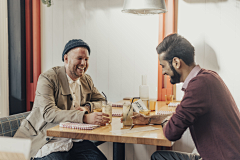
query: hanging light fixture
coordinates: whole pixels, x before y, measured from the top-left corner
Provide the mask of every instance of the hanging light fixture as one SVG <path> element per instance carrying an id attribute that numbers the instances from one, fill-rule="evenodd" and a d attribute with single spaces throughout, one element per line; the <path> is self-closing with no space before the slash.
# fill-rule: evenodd
<path id="1" fill-rule="evenodd" d="M 124 3 L 122 12 L 124 13 L 128 13 L 141 15 L 158 14 L 167 12 L 166 6 L 165 4 L 165 0 L 124 0 Z"/>

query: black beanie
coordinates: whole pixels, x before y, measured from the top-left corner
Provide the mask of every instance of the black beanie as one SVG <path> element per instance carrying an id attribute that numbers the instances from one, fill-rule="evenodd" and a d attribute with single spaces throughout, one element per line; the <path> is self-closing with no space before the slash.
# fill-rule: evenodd
<path id="1" fill-rule="evenodd" d="M 68 53 L 71 49 L 78 47 L 83 47 L 87 49 L 89 53 L 90 56 L 90 48 L 87 43 L 86 44 L 83 40 L 79 39 L 74 39 L 72 40 L 71 40 L 66 44 L 62 54 L 62 60 L 64 63 L 64 55 Z"/>

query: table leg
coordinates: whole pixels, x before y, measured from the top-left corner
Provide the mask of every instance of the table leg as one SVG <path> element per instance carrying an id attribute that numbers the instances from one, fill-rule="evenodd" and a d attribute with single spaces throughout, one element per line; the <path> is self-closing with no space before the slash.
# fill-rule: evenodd
<path id="1" fill-rule="evenodd" d="M 121 143 L 113 142 L 113 160 L 125 160 L 125 143 Z"/>
<path id="2" fill-rule="evenodd" d="M 157 150 L 172 150 L 172 147 L 167 147 L 161 146 L 157 146 Z"/>

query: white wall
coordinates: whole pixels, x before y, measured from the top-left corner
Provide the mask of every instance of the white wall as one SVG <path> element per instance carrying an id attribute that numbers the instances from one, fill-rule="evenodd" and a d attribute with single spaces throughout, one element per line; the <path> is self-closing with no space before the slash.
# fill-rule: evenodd
<path id="1" fill-rule="evenodd" d="M 77 38 L 83 39 L 89 44 L 91 49 L 90 60 L 90 66 L 87 72 L 92 77 L 95 84 L 99 91 L 105 93 L 110 101 L 115 102 L 121 100 L 125 97 L 139 96 L 139 85 L 141 85 L 141 75 L 145 74 L 149 77 L 147 81 L 150 91 L 150 98 L 157 99 L 157 68 L 158 64 L 157 53 L 155 49 L 158 44 L 158 40 L 159 16 L 140 16 L 125 14 L 121 12 L 124 0 L 54 0 L 54 5 L 48 8 L 42 4 L 41 8 L 42 46 L 42 73 L 54 66 L 63 65 L 61 59 L 64 46 L 70 39 Z M 156 150 L 156 146 L 126 144 L 126 159 L 133 160 L 143 160 L 150 159 L 151 154 Z M 108 159 L 112 159 L 112 143 L 106 143 L 100 146 Z"/>
<path id="2" fill-rule="evenodd" d="M 240 93 L 238 90 L 240 87 L 239 79 L 240 77 L 240 72 L 238 72 L 239 65 L 238 61 L 240 57 L 240 50 L 239 46 L 240 38 L 240 0 L 180 0 L 178 8 L 178 33 L 182 35 L 186 38 L 195 46 L 196 54 L 196 61 L 201 67 L 212 70 L 216 71 L 223 79 L 226 84 L 230 90 L 239 108 L 240 105 L 240 98 L 239 100 Z"/>
<path id="3" fill-rule="evenodd" d="M 103 91 L 108 97 L 109 100 L 114 102 L 120 100 L 124 97 L 135 96 L 139 96 L 139 86 L 141 83 L 141 75 L 144 74 L 148 75 L 148 83 L 150 90 L 150 98 L 157 98 L 157 93 L 156 89 L 157 85 L 157 54 L 155 49 L 158 43 L 158 16 L 138 16 L 121 13 L 123 2 L 123 0 L 59 0 L 55 0 L 53 5 L 48 8 L 42 5 L 42 73 L 54 66 L 62 65 L 61 56 L 64 46 L 70 39 L 77 38 L 83 39 L 89 44 L 91 49 L 90 60 L 90 66 L 87 72 L 92 78 L 99 91 Z"/>
<path id="4" fill-rule="evenodd" d="M 9 104 L 8 77 L 8 37 L 7 10 L 7 0 L 1 0 L 0 3 L 0 117 L 4 117 L 9 115 Z"/>
<path id="5" fill-rule="evenodd" d="M 178 0 L 178 33 L 186 38 L 195 46 L 196 54 L 196 61 L 201 67 L 212 70 L 216 71 L 222 78 L 228 87 L 232 94 L 240 110 L 240 94 L 239 90 L 240 86 L 239 80 L 240 76 L 240 72 L 238 70 L 239 66 L 240 52 L 240 46 L 239 48 L 240 40 L 240 0 Z M 181 140 L 175 144 L 174 149 L 181 151 L 191 151 L 194 145 L 188 131 L 186 132 Z M 181 85 L 177 85 L 177 91 L 178 99 L 181 99 L 182 96 Z"/>

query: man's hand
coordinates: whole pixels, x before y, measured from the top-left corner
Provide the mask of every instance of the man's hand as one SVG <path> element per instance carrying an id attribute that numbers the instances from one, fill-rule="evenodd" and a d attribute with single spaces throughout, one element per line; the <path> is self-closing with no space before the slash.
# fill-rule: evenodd
<path id="1" fill-rule="evenodd" d="M 144 124 L 144 125 L 148 124 L 149 118 L 151 117 L 147 116 L 143 115 L 143 114 L 138 113 L 131 117 L 133 120 L 133 124 Z"/>
<path id="2" fill-rule="evenodd" d="M 164 128 L 164 127 L 168 122 L 170 119 L 172 115 L 169 116 L 168 116 L 163 120 L 162 121 L 162 128 Z"/>
<path id="3" fill-rule="evenodd" d="M 88 107 L 81 107 L 79 106 L 74 108 L 77 110 L 84 111 L 88 111 L 86 112 L 90 113 L 90 111 Z"/>
<path id="4" fill-rule="evenodd" d="M 151 117 L 150 125 L 151 124 L 162 124 L 165 120 L 169 120 L 171 118 L 172 114 L 162 115 L 157 115 L 145 116 L 139 113 L 135 113 L 135 111 L 132 117 L 131 117 L 133 120 L 133 124 L 148 124 L 149 122 L 149 118 Z M 123 119 L 124 118 L 121 118 L 121 124 Z"/>
<path id="5" fill-rule="evenodd" d="M 109 123 L 110 119 L 108 118 L 109 116 L 108 114 L 100 112 L 92 112 L 94 113 L 86 114 L 84 115 L 83 120 L 84 123 L 92 124 L 101 125 L 106 125 L 106 123 Z"/>
<path id="6" fill-rule="evenodd" d="M 143 115 L 139 113 L 134 112 L 132 117 L 131 117 L 133 120 L 133 124 L 148 124 L 149 117 Z M 121 124 L 123 119 L 124 118 L 121 118 Z"/>
<path id="7" fill-rule="evenodd" d="M 172 116 L 173 115 L 168 115 L 164 120 L 165 122 L 165 120 L 169 121 Z"/>

